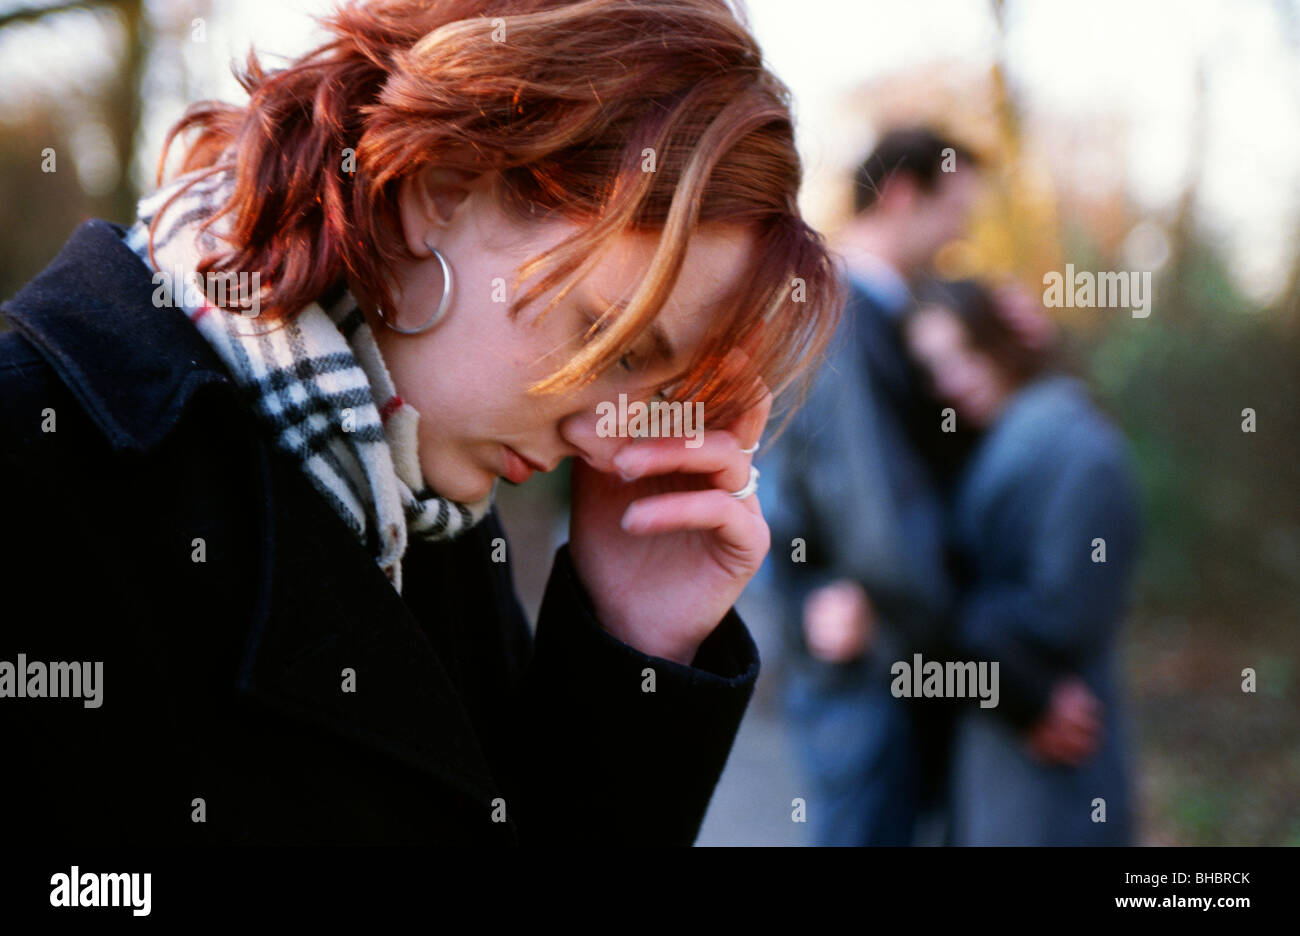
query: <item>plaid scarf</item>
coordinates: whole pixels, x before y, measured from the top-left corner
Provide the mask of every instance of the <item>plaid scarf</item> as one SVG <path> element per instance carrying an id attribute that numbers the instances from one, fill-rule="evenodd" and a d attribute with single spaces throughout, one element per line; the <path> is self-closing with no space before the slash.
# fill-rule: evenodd
<path id="1" fill-rule="evenodd" d="M 203 233 L 196 227 L 225 201 L 234 177 L 225 170 L 199 182 L 172 203 L 153 240 L 155 264 L 149 258 L 148 228 L 183 178 L 140 201 L 137 220 L 126 242 L 155 274 L 155 304 L 174 304 L 182 309 L 226 365 L 277 448 L 294 458 L 312 483 L 377 562 L 399 594 L 402 588 L 401 561 L 410 538 L 438 540 L 454 538 L 479 522 L 490 509 L 495 489 L 482 501 L 464 505 L 436 495 L 424 481 L 418 461 L 417 433 L 419 414 L 397 394 L 370 329 L 355 299 L 344 289 L 337 298 L 309 304 L 282 324 L 257 322 L 255 306 L 244 300 L 252 314 L 238 314 L 209 303 L 195 272 L 201 256 L 219 251 L 229 218 L 222 218 Z"/>

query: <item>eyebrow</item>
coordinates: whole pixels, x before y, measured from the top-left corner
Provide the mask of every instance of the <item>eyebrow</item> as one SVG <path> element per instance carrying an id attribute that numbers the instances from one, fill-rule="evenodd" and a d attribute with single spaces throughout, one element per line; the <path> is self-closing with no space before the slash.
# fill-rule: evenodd
<path id="1" fill-rule="evenodd" d="M 655 349 L 655 354 L 667 364 L 671 363 L 676 357 L 676 352 L 667 335 L 666 331 L 658 321 L 652 321 L 647 330 Z M 597 296 L 597 305 L 604 305 L 621 312 L 626 310 L 628 303 L 625 299 L 615 302 L 606 302 Z"/>

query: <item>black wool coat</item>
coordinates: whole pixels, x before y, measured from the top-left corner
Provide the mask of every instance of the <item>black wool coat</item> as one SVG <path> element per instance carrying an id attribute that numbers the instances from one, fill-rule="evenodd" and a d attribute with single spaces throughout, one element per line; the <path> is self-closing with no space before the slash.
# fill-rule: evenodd
<path id="1" fill-rule="evenodd" d="M 81 225 L 55 260 L 2 309 L 13 330 L 0 335 L 0 485 L 4 498 L 0 564 L 0 662 L 102 662 L 101 705 L 88 709 L 80 699 L 0 697 L 0 733 L 7 785 L 5 839 L 8 844 L 358 843 L 511 844 L 582 842 L 690 844 L 695 838 L 757 678 L 759 661 L 753 640 L 733 608 L 687 666 L 641 653 L 601 629 L 564 546 L 555 556 L 534 639 L 514 591 L 509 563 L 492 562 L 492 540 L 505 535 L 495 512 L 456 541 L 411 545 L 400 596 L 296 465 L 271 447 L 220 361 L 179 308 L 154 308 L 151 274 L 123 242 L 123 228 L 97 219 Z"/>

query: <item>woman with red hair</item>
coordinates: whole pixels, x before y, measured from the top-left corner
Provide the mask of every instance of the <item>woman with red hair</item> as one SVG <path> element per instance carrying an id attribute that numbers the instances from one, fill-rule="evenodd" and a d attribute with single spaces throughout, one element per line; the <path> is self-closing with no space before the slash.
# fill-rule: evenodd
<path id="1" fill-rule="evenodd" d="M 82 225 L 56 260 L 4 308 L 14 331 L 0 337 L 5 483 L 21 492 L 3 567 L 7 592 L 40 606 L 40 617 L 12 616 L 0 646 L 25 694 L 4 710 L 7 755 L 25 765 L 16 837 L 73 842 L 693 842 L 755 681 L 758 654 L 733 605 L 770 546 L 751 463 L 775 398 L 797 396 L 835 325 L 842 296 L 828 252 L 796 207 L 801 176 L 786 88 L 769 72 L 742 16 L 724 0 L 452 0 L 348 2 L 327 19 L 329 42 L 276 71 L 251 56 L 241 76 L 248 104 L 197 104 L 170 132 L 158 183 L 129 229 L 101 220 Z M 498 477 L 518 483 L 573 456 L 571 540 L 557 552 L 534 636 L 513 592 L 510 552 L 491 502 Z M 705 405 L 701 444 L 599 432 L 598 407 L 619 399 Z M 31 661 L 103 663 L 96 707 L 53 703 L 36 692 Z M 63 561 L 74 529 L 81 554 Z"/>

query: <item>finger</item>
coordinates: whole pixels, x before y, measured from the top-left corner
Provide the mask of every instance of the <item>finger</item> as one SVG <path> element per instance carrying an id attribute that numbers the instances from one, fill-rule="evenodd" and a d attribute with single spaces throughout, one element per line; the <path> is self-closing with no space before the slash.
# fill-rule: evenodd
<path id="1" fill-rule="evenodd" d="M 773 404 L 772 393 L 760 377 L 755 377 L 752 389 L 758 389 L 760 393 L 755 403 L 729 424 L 720 428 L 732 432 L 739 440 L 742 448 L 752 448 L 759 443 Z M 721 379 L 728 379 L 731 375 L 740 373 L 750 361 L 749 355 L 739 347 L 732 347 L 723 358 L 716 371 Z"/>
<path id="2" fill-rule="evenodd" d="M 1056 762 L 1069 762 L 1072 756 L 1067 743 L 1056 732 L 1047 735 L 1043 740 L 1043 751 L 1049 759 Z"/>
<path id="3" fill-rule="evenodd" d="M 1076 730 L 1095 734 L 1100 728 L 1100 720 L 1089 711 L 1067 711 L 1063 717 L 1066 723 Z"/>
<path id="4" fill-rule="evenodd" d="M 812 614 L 805 621 L 805 631 L 820 641 L 826 630 L 826 622 L 824 617 L 816 614 Z"/>
<path id="5" fill-rule="evenodd" d="M 1086 748 L 1075 739 L 1067 737 L 1061 737 L 1058 742 L 1056 753 L 1057 760 L 1071 766 L 1077 766 L 1086 755 Z"/>
<path id="6" fill-rule="evenodd" d="M 810 635 L 809 646 L 820 656 L 828 656 L 833 648 L 833 641 L 818 631 Z"/>
<path id="7" fill-rule="evenodd" d="M 763 396 L 731 424 L 725 428 L 739 440 L 741 448 L 749 449 L 759 444 L 773 405 L 774 399 L 772 393 L 764 387 Z"/>
<path id="8" fill-rule="evenodd" d="M 1073 696 L 1079 708 L 1091 711 L 1099 708 L 1101 704 L 1097 697 L 1085 683 L 1079 682 L 1074 687 Z"/>
<path id="9" fill-rule="evenodd" d="M 770 534 L 761 514 L 746 509 L 740 501 L 715 488 L 704 491 L 675 492 L 642 498 L 632 503 L 624 513 L 622 524 L 625 531 L 637 535 L 650 535 L 689 530 L 713 530 L 724 546 L 742 554 L 765 553 L 770 543 Z"/>
<path id="10" fill-rule="evenodd" d="M 625 445 L 614 455 L 614 465 L 628 479 L 672 473 L 708 473 L 710 485 L 728 492 L 742 489 L 749 480 L 750 458 L 740 451 L 741 445 L 737 437 L 729 431 L 718 430 L 704 433 L 697 447 L 686 447 L 680 439 L 669 438 L 649 439 Z"/>
<path id="11" fill-rule="evenodd" d="M 1068 737 L 1068 748 L 1072 756 L 1076 761 L 1080 761 L 1090 756 L 1097 746 L 1097 734 L 1090 732 L 1072 732 Z"/>
<path id="12" fill-rule="evenodd" d="M 859 590 L 857 585 L 854 581 L 846 579 L 838 579 L 829 585 L 827 589 L 833 589 L 834 593 L 846 599 L 850 599 L 856 596 Z"/>
<path id="13" fill-rule="evenodd" d="M 1066 735 L 1071 746 L 1083 752 L 1089 752 L 1097 746 L 1097 740 L 1099 736 L 1099 730 L 1092 726 L 1079 726 L 1073 725 L 1066 729 Z"/>
<path id="14" fill-rule="evenodd" d="M 1104 727 L 1099 725 L 1097 729 L 1090 733 L 1088 745 L 1088 754 L 1090 755 L 1100 748 L 1105 738 L 1105 731 Z"/>

